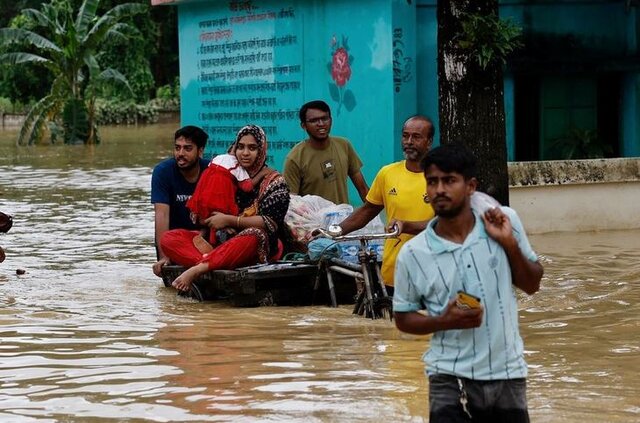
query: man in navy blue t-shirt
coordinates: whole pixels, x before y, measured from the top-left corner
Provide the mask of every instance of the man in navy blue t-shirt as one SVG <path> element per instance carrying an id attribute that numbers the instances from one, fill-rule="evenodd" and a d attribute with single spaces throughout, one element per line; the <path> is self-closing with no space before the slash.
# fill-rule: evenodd
<path id="1" fill-rule="evenodd" d="M 194 126 L 186 126 L 176 131 L 174 138 L 174 157 L 159 163 L 153 170 L 151 185 L 151 201 L 154 205 L 155 221 L 155 238 L 158 260 L 153 266 L 153 271 L 157 276 L 161 276 L 161 267 L 170 262 L 159 247 L 159 240 L 166 231 L 179 228 L 195 230 L 196 226 L 191 220 L 189 211 L 186 207 L 186 203 L 193 193 L 200 176 L 209 163 L 202 157 L 208 136 L 201 128 Z"/>

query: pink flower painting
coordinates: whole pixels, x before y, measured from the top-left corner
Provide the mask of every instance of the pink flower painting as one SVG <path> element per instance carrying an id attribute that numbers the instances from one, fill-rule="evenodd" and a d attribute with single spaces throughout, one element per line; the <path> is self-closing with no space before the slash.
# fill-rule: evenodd
<path id="1" fill-rule="evenodd" d="M 331 40 L 331 60 L 328 64 L 329 72 L 332 80 L 329 84 L 329 89 L 331 97 L 334 101 L 338 103 L 337 115 L 339 115 L 343 105 L 347 111 L 352 111 L 356 105 L 356 100 L 353 91 L 345 88 L 352 75 L 352 65 L 354 58 L 349 53 L 348 39 L 344 35 L 339 43 L 334 34 Z"/>
<path id="2" fill-rule="evenodd" d="M 349 60 L 349 56 L 347 50 L 343 47 L 339 47 L 333 54 L 331 74 L 332 78 L 335 82 L 338 87 L 343 87 L 350 78 L 351 76 L 351 70 Z"/>

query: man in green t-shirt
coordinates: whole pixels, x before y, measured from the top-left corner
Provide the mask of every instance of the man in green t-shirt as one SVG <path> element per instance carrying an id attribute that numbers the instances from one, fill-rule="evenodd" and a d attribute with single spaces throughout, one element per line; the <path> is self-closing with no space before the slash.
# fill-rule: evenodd
<path id="1" fill-rule="evenodd" d="M 359 194 L 360 198 L 364 203 L 369 188 L 361 172 L 362 163 L 350 142 L 345 138 L 329 136 L 332 123 L 331 112 L 329 107 L 324 101 L 316 100 L 303 105 L 299 113 L 302 128 L 307 132 L 309 138 L 295 145 L 285 159 L 284 168 L 284 176 L 292 194 L 303 195 L 311 194 L 320 196 L 337 204 L 349 203 L 347 185 L 347 176 L 351 179 Z"/>

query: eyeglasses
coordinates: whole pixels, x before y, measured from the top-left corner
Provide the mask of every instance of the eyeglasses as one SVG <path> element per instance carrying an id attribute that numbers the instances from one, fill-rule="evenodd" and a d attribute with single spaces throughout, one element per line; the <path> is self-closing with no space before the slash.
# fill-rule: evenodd
<path id="1" fill-rule="evenodd" d="M 331 120 L 331 116 L 321 116 L 323 117 L 319 117 L 306 120 L 306 123 L 310 123 L 311 124 L 316 125 L 320 123 L 325 124 L 330 122 Z"/>

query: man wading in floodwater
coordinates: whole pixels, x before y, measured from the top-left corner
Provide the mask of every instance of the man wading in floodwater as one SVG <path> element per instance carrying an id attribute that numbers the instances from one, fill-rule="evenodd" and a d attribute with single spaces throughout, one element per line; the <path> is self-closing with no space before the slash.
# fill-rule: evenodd
<path id="1" fill-rule="evenodd" d="M 433 333 L 429 350 L 424 356 L 429 376 L 430 422 L 502 422 L 506 423 L 529 422 L 526 397 L 527 368 L 523 355 L 523 342 L 519 334 L 516 287 L 530 295 L 539 290 L 543 269 L 530 245 L 521 222 L 514 210 L 507 207 L 493 207 L 481 214 L 471 209 L 470 200 L 476 189 L 475 157 L 462 146 L 446 145 L 430 151 L 422 162 L 427 188 L 436 217 L 430 221 L 425 230 L 407 242 L 402 248 L 397 258 L 393 304 L 396 325 L 401 331 L 420 335 Z M 464 291 L 479 299 L 479 303 L 457 301 L 458 291 Z M 418 313 L 425 303 L 428 316 Z"/>

